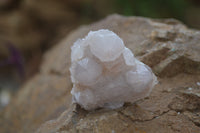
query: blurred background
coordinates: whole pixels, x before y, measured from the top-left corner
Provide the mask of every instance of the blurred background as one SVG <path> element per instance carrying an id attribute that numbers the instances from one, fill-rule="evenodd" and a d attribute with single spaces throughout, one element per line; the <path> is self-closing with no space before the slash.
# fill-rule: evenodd
<path id="1" fill-rule="evenodd" d="M 116 13 L 127 16 L 141 16 L 155 18 L 175 18 L 181 21 L 191 28 L 200 29 L 200 0 L 0 0 L 0 110 L 9 103 L 11 97 L 16 94 L 21 85 L 36 73 L 38 72 L 43 53 L 58 42 L 72 30 L 83 24 L 89 24 L 95 21 L 97 21 L 111 14 Z"/>

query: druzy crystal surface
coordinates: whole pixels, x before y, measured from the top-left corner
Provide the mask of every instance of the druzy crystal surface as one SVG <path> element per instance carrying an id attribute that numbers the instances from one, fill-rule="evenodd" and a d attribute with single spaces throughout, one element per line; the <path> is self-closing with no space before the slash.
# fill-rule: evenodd
<path id="1" fill-rule="evenodd" d="M 131 50 L 125 47 L 122 39 L 117 35 L 113 32 L 105 29 L 103 29 L 96 31 L 90 31 L 86 37 L 82 39 L 77 40 L 71 48 L 71 61 L 72 63 L 70 69 L 71 75 L 71 79 L 73 83 L 73 87 L 71 93 L 73 97 L 73 101 L 77 103 L 87 110 L 92 110 L 101 107 L 114 109 L 123 106 L 124 102 L 130 102 L 132 103 L 149 95 L 153 87 L 157 81 L 155 76 L 149 67 L 138 60 L 134 56 Z"/>

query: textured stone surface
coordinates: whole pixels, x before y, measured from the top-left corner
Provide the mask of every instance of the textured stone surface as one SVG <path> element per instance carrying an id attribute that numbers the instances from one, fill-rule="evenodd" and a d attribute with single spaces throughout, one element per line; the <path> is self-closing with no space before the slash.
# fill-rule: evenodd
<path id="1" fill-rule="evenodd" d="M 40 73 L 32 79 L 22 88 L 9 106 L 0 115 L 0 124 L 1 132 L 16 132 L 23 133 L 36 131 L 41 133 L 58 132 L 75 132 L 86 133 L 90 132 L 99 133 L 111 132 L 120 133 L 122 132 L 127 133 L 133 132 L 138 133 L 192 133 L 198 133 L 200 130 L 199 116 L 200 112 L 200 86 L 196 84 L 200 81 L 200 55 L 200 32 L 189 29 L 179 22 L 173 19 L 161 20 L 155 20 L 137 17 L 125 17 L 113 15 L 105 19 L 89 26 L 83 26 L 74 31 L 59 44 L 46 53 Z M 88 112 L 75 105 L 70 105 L 71 101 L 70 91 L 72 87 L 69 76 L 70 58 L 70 47 L 77 38 L 82 38 L 91 30 L 104 29 L 102 28 L 111 30 L 118 34 L 124 41 L 127 47 L 132 50 L 136 57 L 151 67 L 158 77 L 159 83 L 155 87 L 149 97 L 143 100 L 138 101 L 134 105 L 126 103 L 122 108 L 115 110 L 110 110 L 100 109 L 92 112 Z"/>
<path id="2" fill-rule="evenodd" d="M 51 0 L 40 0 L 40 2 L 33 0 L 4 0 L 0 2 L 0 15 L 1 13 L 0 20 L 0 57 L 5 56 L 9 54 L 6 48 L 1 44 L 6 44 L 8 41 L 13 43 L 22 53 L 26 55 L 30 55 L 30 52 L 34 52 L 38 49 L 45 49 L 50 47 L 53 44 L 51 43 L 56 41 L 63 36 L 63 33 L 66 34 L 72 29 L 77 26 L 80 21 L 79 12 L 77 9 L 81 4 L 81 1 L 77 0 L 75 1 L 69 1 L 57 0 L 59 1 Z M 3 10 L 5 6 L 5 11 Z"/>

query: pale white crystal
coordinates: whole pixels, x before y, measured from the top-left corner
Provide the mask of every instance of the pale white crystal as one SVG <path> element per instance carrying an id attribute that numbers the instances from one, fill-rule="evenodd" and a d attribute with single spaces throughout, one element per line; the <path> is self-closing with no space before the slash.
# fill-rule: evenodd
<path id="1" fill-rule="evenodd" d="M 125 48 L 123 52 L 124 59 L 126 64 L 132 66 L 136 65 L 135 64 L 135 59 L 133 54 L 130 49 L 126 48 Z"/>
<path id="2" fill-rule="evenodd" d="M 83 52 L 84 48 L 83 50 L 83 45 L 80 45 L 80 43 L 83 43 L 83 40 L 79 40 L 81 39 L 77 40 L 71 48 L 72 49 L 71 56 L 71 61 L 73 61 L 81 59 L 83 57 L 84 51 Z"/>
<path id="3" fill-rule="evenodd" d="M 124 44 L 121 38 L 119 38 L 116 34 L 111 31 L 107 30 L 100 30 L 97 32 L 89 32 L 87 39 L 90 46 L 90 49 L 92 53 L 93 54 L 102 61 L 112 61 L 116 59 L 116 58 L 120 56 L 123 51 L 124 47 Z"/>
<path id="4" fill-rule="evenodd" d="M 72 50 L 71 57 L 72 64 L 70 68 L 72 83 L 73 81 L 73 87 L 71 93 L 73 96 L 73 100 L 87 110 L 91 110 L 100 107 L 102 107 L 114 109 L 123 106 L 124 102 L 130 102 L 132 103 L 144 97 L 148 96 L 157 81 L 155 76 L 152 72 L 150 68 L 135 58 L 131 50 L 125 47 L 123 42 L 121 38 L 111 31 L 103 29 L 102 30 L 94 31 L 89 32 L 88 36 L 75 42 L 71 49 Z"/>
<path id="5" fill-rule="evenodd" d="M 100 76 L 102 72 L 102 68 L 94 59 L 90 58 L 86 58 L 88 57 L 84 58 L 79 61 L 74 65 L 74 70 L 73 68 L 72 74 L 74 75 L 75 83 L 77 80 L 77 83 L 85 85 L 89 85 L 94 83 L 97 79 L 99 75 Z"/>

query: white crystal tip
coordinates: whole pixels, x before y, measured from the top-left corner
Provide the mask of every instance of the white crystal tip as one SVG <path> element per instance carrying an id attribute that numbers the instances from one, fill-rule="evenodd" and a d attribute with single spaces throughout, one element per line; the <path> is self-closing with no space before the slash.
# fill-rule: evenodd
<path id="1" fill-rule="evenodd" d="M 87 37 L 86 36 L 86 40 L 88 39 L 90 47 L 91 52 L 98 58 L 102 61 L 112 61 L 116 59 L 116 58 L 120 56 L 123 51 L 124 47 L 124 44 L 121 38 L 113 32 L 105 29 L 101 29 L 103 30 L 94 31 L 90 31 Z"/>

